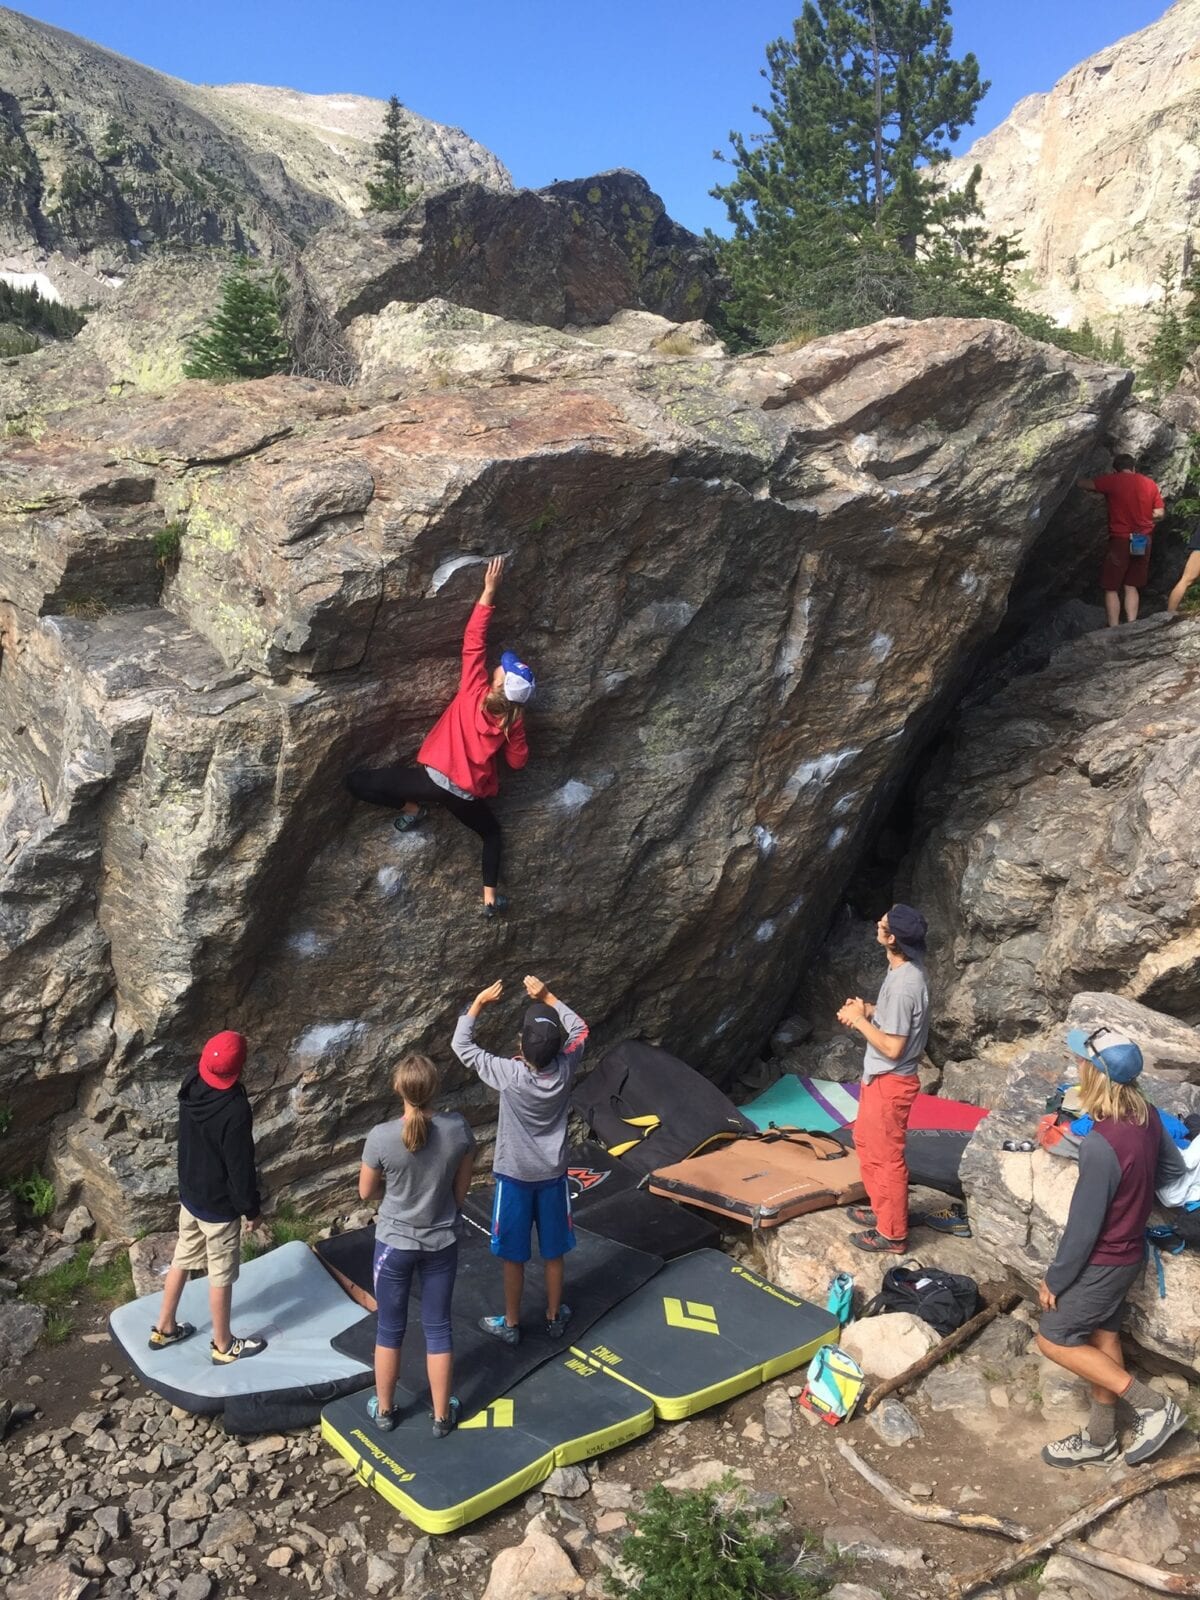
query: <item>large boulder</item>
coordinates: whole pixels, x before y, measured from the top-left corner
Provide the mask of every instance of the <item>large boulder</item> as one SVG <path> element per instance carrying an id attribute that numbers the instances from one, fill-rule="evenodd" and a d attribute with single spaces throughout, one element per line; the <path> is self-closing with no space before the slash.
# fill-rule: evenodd
<path id="1" fill-rule="evenodd" d="M 288 378 L 112 399 L 49 420 L 38 438 L 13 439 L 0 469 L 0 744 L 8 783 L 0 798 L 0 1098 L 15 1104 L 19 1136 L 49 1139 L 60 1200 L 79 1187 L 102 1231 L 133 1232 L 169 1217 L 176 1085 L 208 1033 L 235 1024 L 249 1035 L 260 1157 L 270 1188 L 305 1206 L 343 1194 L 366 1128 L 387 1109 L 390 1068 L 403 1049 L 431 1049 L 445 1068 L 447 1102 L 486 1122 L 493 1099 L 450 1060 L 446 1044 L 458 1008 L 486 977 L 543 970 L 591 1021 L 597 1045 L 639 1029 L 718 1077 L 750 1061 L 772 1029 L 870 830 L 1001 618 L 1015 574 L 1124 394 L 1125 380 L 987 322 L 891 322 L 757 358 L 654 362 L 631 385 L 607 376 L 384 396 Z M 480 919 L 475 841 L 442 812 L 407 836 L 341 787 L 350 767 L 409 758 L 457 684 L 460 634 L 489 552 L 510 553 L 492 647 L 519 646 L 540 672 L 529 768 L 503 781 L 509 921 Z"/>

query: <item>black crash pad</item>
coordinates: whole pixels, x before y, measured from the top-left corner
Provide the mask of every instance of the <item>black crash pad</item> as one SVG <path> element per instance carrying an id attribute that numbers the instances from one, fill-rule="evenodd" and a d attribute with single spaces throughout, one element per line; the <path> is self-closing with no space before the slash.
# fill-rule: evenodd
<path id="1" fill-rule="evenodd" d="M 909 1128 L 905 1140 L 905 1157 L 911 1185 L 934 1189 L 956 1199 L 963 1198 L 964 1193 L 959 1175 L 959 1171 L 967 1145 L 973 1135 L 972 1131 L 933 1129 L 920 1130 Z M 854 1148 L 854 1130 L 852 1124 L 835 1131 L 832 1136 L 849 1148 Z"/>

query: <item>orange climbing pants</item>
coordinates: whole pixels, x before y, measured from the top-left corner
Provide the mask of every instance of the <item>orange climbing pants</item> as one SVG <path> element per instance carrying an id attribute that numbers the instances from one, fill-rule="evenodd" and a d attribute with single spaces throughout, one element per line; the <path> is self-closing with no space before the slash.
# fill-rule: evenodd
<path id="1" fill-rule="evenodd" d="M 862 1087 L 854 1133 L 862 1180 L 876 1218 L 877 1231 L 889 1239 L 904 1240 L 908 1233 L 908 1171 L 905 1158 L 905 1139 L 909 1117 L 920 1086 L 917 1074 L 899 1074 L 889 1072 L 868 1080 Z"/>

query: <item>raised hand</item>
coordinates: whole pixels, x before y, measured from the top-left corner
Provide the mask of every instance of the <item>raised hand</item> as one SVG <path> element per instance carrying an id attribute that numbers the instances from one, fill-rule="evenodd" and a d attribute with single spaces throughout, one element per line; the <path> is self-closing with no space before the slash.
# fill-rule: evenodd
<path id="1" fill-rule="evenodd" d="M 494 600 L 495 595 L 503 576 L 505 561 L 504 556 L 497 556 L 489 559 L 485 572 L 481 603 L 490 605 Z"/>
<path id="2" fill-rule="evenodd" d="M 544 1001 L 549 993 L 548 989 L 544 982 L 535 976 L 527 975 L 524 979 L 524 985 L 529 996 L 535 1001 Z"/>
<path id="3" fill-rule="evenodd" d="M 499 1000 L 501 996 L 503 987 L 503 980 L 498 980 L 479 992 L 472 1003 L 471 1010 L 477 1014 L 480 1009 Z"/>

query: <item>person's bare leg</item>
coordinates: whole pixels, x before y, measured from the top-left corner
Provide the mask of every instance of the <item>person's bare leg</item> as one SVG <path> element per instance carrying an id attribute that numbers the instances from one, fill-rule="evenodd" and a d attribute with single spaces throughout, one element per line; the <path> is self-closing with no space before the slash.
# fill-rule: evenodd
<path id="1" fill-rule="evenodd" d="M 1128 1386 L 1129 1376 L 1123 1364 L 1118 1336 L 1101 1333 L 1093 1334 L 1091 1343 L 1077 1346 L 1054 1345 L 1039 1333 L 1036 1339 L 1038 1349 L 1048 1359 L 1085 1380 L 1091 1385 L 1093 1395 L 1102 1405 L 1110 1402 L 1101 1396 L 1110 1396 L 1113 1404 Z"/>
<path id="2" fill-rule="evenodd" d="M 519 1325 L 525 1273 L 524 1264 L 504 1260 L 503 1271 L 506 1322 L 511 1326 Z"/>
<path id="3" fill-rule="evenodd" d="M 493 886 L 484 886 L 482 892 L 484 905 L 494 905 L 497 897 L 497 889 Z"/>
<path id="4" fill-rule="evenodd" d="M 408 816 L 414 816 L 420 811 L 420 806 L 418 802 L 412 801 L 407 801 L 401 808 L 401 814 Z"/>
<path id="5" fill-rule="evenodd" d="M 552 1322 L 557 1316 L 562 1303 L 564 1282 L 564 1256 L 551 1260 L 545 1260 L 543 1264 L 547 1303 L 547 1319 Z"/>
<path id="6" fill-rule="evenodd" d="M 173 1267 L 169 1269 L 165 1282 L 163 1298 L 157 1325 L 158 1331 L 164 1334 L 172 1334 L 177 1327 L 176 1316 L 181 1296 L 188 1279 L 188 1272 L 184 1269 Z"/>
<path id="7" fill-rule="evenodd" d="M 1118 627 L 1120 620 L 1120 595 L 1118 591 L 1112 590 L 1104 590 L 1104 602 L 1108 627 Z"/>
<path id="8" fill-rule="evenodd" d="M 452 1389 L 453 1367 L 453 1352 L 427 1354 L 427 1374 L 430 1387 L 433 1412 L 435 1419 L 445 1419 L 449 1414 L 449 1406 Z"/>
<path id="9" fill-rule="evenodd" d="M 1140 593 L 1138 589 L 1127 584 L 1124 588 L 1124 597 L 1126 618 L 1130 622 L 1136 621 L 1139 613 Z"/>
<path id="10" fill-rule="evenodd" d="M 212 1340 L 220 1351 L 227 1351 L 232 1340 L 230 1324 L 232 1285 L 215 1286 L 210 1283 L 209 1292 L 210 1313 L 213 1327 Z"/>
<path id="11" fill-rule="evenodd" d="M 1191 552 L 1188 556 L 1183 573 L 1168 597 L 1167 608 L 1168 612 L 1173 614 L 1177 612 L 1188 590 L 1200 577 L 1200 552 Z"/>
<path id="12" fill-rule="evenodd" d="M 392 1411 L 394 1407 L 396 1385 L 398 1380 L 401 1358 L 401 1348 L 392 1349 L 376 1345 L 374 1353 L 374 1371 L 378 1410 L 381 1414 Z"/>

